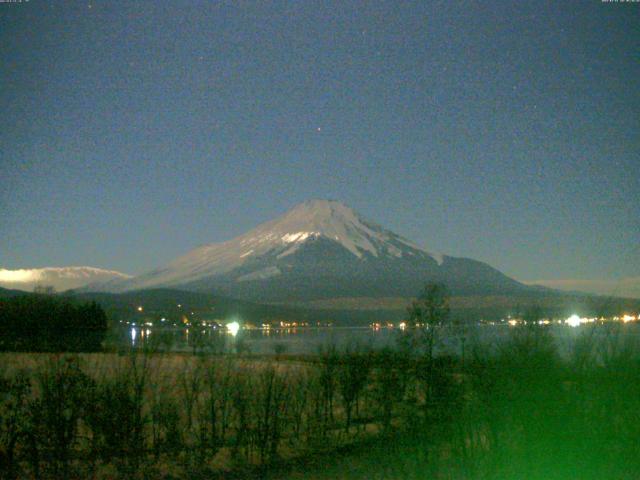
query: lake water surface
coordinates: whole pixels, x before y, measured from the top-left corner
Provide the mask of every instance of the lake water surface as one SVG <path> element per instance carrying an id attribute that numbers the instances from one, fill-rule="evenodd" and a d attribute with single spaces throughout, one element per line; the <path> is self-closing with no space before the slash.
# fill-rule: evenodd
<path id="1" fill-rule="evenodd" d="M 239 330 L 235 336 L 209 327 L 197 329 L 138 327 L 129 327 L 122 330 L 116 342 L 120 346 L 132 346 L 136 348 L 147 346 L 157 346 L 161 349 L 175 351 L 203 351 L 231 353 L 235 352 L 259 354 L 314 354 L 332 347 L 340 351 L 351 349 L 370 349 L 395 348 L 401 330 L 396 328 L 344 327 L 311 327 L 262 330 Z M 615 341 L 626 344 L 640 342 L 640 323 L 622 324 L 606 323 L 599 325 L 582 325 L 578 327 L 559 325 L 540 327 L 550 331 L 561 353 L 570 353 L 578 337 L 590 336 L 600 341 Z M 513 334 L 516 328 L 508 325 L 476 325 L 458 329 L 447 329 L 439 332 L 438 351 L 458 354 L 475 344 L 498 345 Z"/>

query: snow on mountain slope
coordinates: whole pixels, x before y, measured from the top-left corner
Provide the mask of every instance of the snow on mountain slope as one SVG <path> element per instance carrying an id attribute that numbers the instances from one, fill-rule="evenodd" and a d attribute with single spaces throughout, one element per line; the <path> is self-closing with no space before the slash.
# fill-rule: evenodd
<path id="1" fill-rule="evenodd" d="M 33 290 L 35 286 L 53 286 L 56 290 L 61 291 L 86 286 L 90 284 L 131 278 L 130 276 L 120 272 L 85 266 L 71 266 L 67 267 L 52 267 L 28 269 L 18 269 L 14 270 L 4 269 L 0 269 L 0 287 L 29 291 Z"/>
<path id="2" fill-rule="evenodd" d="M 400 258 L 404 255 L 428 254 L 418 246 L 380 226 L 363 218 L 351 209 L 340 202 L 325 200 L 313 200 L 302 203 L 275 220 L 269 221 L 246 233 L 229 241 L 201 246 L 178 258 L 166 266 L 125 282 L 115 282 L 119 289 L 135 289 L 186 284 L 204 278 L 226 273 L 266 254 L 275 254 L 279 260 L 295 253 L 308 240 L 321 238 L 328 239 L 342 246 L 356 258 L 364 261 L 371 256 L 376 258 L 384 256 Z M 242 279 L 265 278 L 279 273 L 275 268 L 266 271 L 246 274 Z M 436 262 L 441 263 L 441 257 L 430 255 Z"/>

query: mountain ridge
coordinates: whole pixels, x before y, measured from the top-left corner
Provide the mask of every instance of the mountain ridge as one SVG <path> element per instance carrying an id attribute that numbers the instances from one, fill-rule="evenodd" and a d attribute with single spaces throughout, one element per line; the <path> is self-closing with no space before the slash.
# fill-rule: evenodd
<path id="1" fill-rule="evenodd" d="M 528 291 L 529 287 L 503 274 L 489 265 L 475 260 L 432 253 L 399 235 L 364 217 L 340 202 L 333 200 L 310 200 L 296 206 L 279 217 L 261 224 L 245 233 L 227 241 L 202 245 L 173 260 L 164 266 L 130 279 L 112 281 L 97 288 L 115 292 L 151 288 L 180 288 L 195 291 L 208 291 L 248 300 L 266 302 L 281 302 L 357 296 L 414 296 L 426 281 L 444 282 L 456 294 L 490 294 Z"/>
<path id="2" fill-rule="evenodd" d="M 244 234 L 227 241 L 202 245 L 179 257 L 165 266 L 139 276 L 129 283 L 123 283 L 125 289 L 146 288 L 160 286 L 186 285 L 208 276 L 223 274 L 247 264 L 259 256 L 275 252 L 278 260 L 293 254 L 306 242 L 322 237 L 334 240 L 359 259 L 367 253 L 377 256 L 382 254 L 399 255 L 402 247 L 408 247 L 413 250 L 412 254 L 426 252 L 418 246 L 398 235 L 366 219 L 341 203 L 333 200 L 310 200 L 298 205 L 281 216 L 273 220 L 265 222 Z M 442 261 L 440 256 L 428 254 L 437 262 Z"/>
<path id="3" fill-rule="evenodd" d="M 64 290 L 82 287 L 93 284 L 101 285 L 109 281 L 117 280 L 121 281 L 132 277 L 131 276 L 118 271 L 88 266 L 66 266 L 61 267 L 24 268 L 11 270 L 0 268 L 0 287 L 25 291 L 33 290 L 37 286 L 51 286 L 58 290 Z"/>

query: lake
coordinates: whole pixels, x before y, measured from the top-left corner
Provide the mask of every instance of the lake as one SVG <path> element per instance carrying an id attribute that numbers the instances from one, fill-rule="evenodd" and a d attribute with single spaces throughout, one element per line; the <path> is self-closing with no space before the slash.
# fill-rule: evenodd
<path id="1" fill-rule="evenodd" d="M 198 350 L 222 353 L 231 353 L 235 352 L 259 354 L 314 354 L 333 345 L 341 352 L 349 348 L 362 348 L 379 349 L 387 347 L 394 348 L 401 330 L 397 328 L 345 327 L 312 327 L 272 329 L 240 329 L 235 336 L 226 331 L 209 327 L 197 329 L 140 327 L 141 326 L 122 328 L 115 342 L 117 346 L 131 346 L 135 348 L 146 346 L 156 346 L 164 350 L 189 352 L 194 350 L 194 345 Z M 561 353 L 567 354 L 572 351 L 575 340 L 581 336 L 592 335 L 598 340 L 616 339 L 622 343 L 637 342 L 640 338 L 640 326 L 637 322 L 624 324 L 615 321 L 596 325 L 590 324 L 573 327 L 566 325 L 555 325 L 540 327 L 551 331 Z M 479 342 L 483 344 L 496 345 L 508 337 L 516 328 L 503 323 L 496 325 L 479 325 L 467 326 L 464 331 L 449 329 L 439 332 L 441 341 L 438 346 L 439 352 L 461 353 L 462 349 Z"/>

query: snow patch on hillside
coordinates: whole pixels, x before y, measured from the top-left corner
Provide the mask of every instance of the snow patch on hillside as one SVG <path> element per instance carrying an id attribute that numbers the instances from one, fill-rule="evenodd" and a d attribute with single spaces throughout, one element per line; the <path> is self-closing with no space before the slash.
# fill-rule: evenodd
<path id="1" fill-rule="evenodd" d="M 286 234 L 282 236 L 282 240 L 286 243 L 298 242 L 302 242 L 309 238 L 321 235 L 317 232 L 295 232 L 297 233 Z"/>

